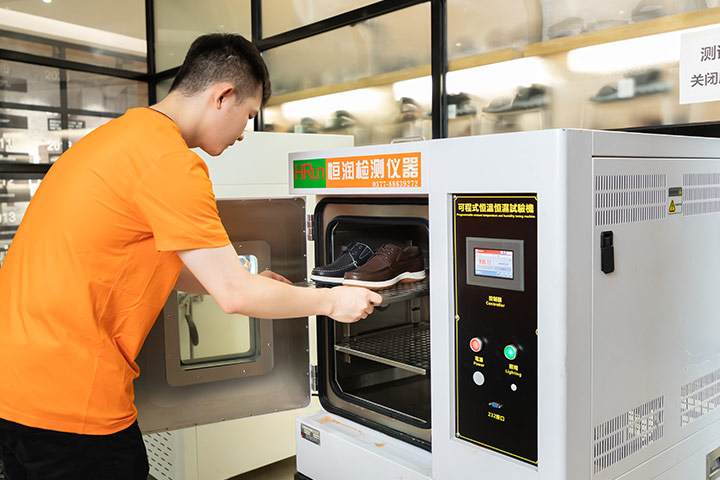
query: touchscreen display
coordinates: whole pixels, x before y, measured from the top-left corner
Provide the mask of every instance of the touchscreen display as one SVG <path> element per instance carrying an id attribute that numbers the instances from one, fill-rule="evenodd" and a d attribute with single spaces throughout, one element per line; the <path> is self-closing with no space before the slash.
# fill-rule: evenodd
<path id="1" fill-rule="evenodd" d="M 474 248 L 474 274 L 478 276 L 495 278 L 514 279 L 513 268 L 513 251 L 509 250 L 498 250 Z"/>

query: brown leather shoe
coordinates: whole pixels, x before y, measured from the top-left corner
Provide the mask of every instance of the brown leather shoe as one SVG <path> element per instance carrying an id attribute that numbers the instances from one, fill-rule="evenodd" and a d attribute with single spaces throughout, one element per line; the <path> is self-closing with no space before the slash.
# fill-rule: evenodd
<path id="1" fill-rule="evenodd" d="M 374 289 L 384 289 L 401 282 L 414 282 L 423 280 L 426 276 L 422 251 L 419 246 L 409 246 L 404 248 L 391 243 L 385 243 L 363 266 L 344 274 L 343 285 L 358 286 Z"/>

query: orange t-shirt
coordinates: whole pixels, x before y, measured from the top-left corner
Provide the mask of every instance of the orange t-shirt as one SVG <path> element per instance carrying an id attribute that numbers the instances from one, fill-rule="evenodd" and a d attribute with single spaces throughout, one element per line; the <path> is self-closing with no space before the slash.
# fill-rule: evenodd
<path id="1" fill-rule="evenodd" d="M 188 148 L 173 120 L 148 108 L 136 108 L 91 132 L 63 154 L 48 172 L 34 196 L 0 270 L 0 418 L 33 427 L 83 434 L 112 434 L 129 426 L 137 419 L 132 383 L 139 373 L 135 358 L 177 280 L 182 264 L 176 251 L 224 246 L 231 243 L 219 218 L 206 163 Z"/>

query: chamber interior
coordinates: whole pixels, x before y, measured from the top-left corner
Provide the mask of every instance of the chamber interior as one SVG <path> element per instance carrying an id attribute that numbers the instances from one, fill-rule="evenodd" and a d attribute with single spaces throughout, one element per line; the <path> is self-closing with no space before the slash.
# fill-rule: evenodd
<path id="1" fill-rule="evenodd" d="M 383 305 L 367 318 L 353 324 L 331 322 L 329 347 L 333 351 L 329 356 L 333 361 L 329 371 L 331 387 L 347 401 L 421 428 L 430 428 L 430 349 L 428 279 L 421 282 L 405 283 L 378 292 L 384 297 Z M 404 217 L 381 217 L 339 216 L 329 222 L 326 232 L 326 262 L 333 262 L 351 242 L 363 242 L 375 250 L 388 241 L 400 246 L 415 245 L 422 247 L 427 268 L 428 252 L 428 233 L 427 222 L 424 218 Z"/>

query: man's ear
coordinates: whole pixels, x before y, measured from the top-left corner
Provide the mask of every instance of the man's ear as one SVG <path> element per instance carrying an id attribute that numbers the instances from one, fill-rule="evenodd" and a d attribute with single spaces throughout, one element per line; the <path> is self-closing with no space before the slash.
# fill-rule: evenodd
<path id="1" fill-rule="evenodd" d="M 222 107 L 223 103 L 228 101 L 233 97 L 235 92 L 233 86 L 228 83 L 222 82 L 224 83 L 218 83 L 213 90 L 213 102 L 216 108 L 219 109 Z"/>

